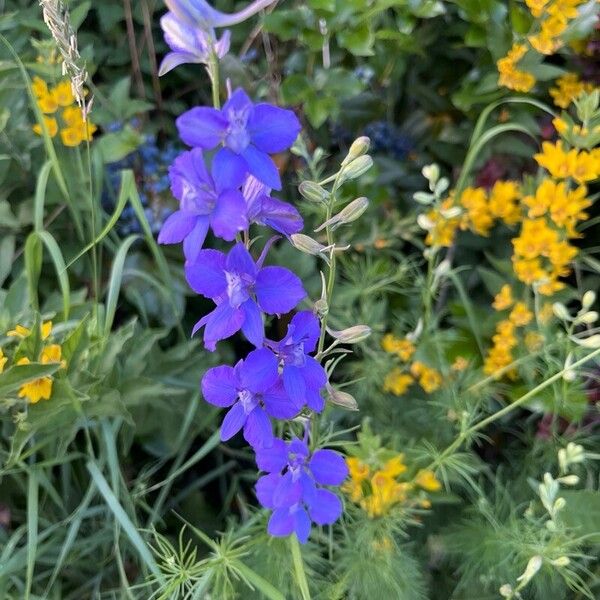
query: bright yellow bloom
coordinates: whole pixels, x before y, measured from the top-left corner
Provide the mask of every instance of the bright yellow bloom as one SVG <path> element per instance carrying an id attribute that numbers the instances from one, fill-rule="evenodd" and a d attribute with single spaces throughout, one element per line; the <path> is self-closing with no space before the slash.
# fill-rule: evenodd
<path id="1" fill-rule="evenodd" d="M 382 347 L 386 352 L 398 355 L 401 360 L 407 362 L 415 351 L 415 345 L 409 340 L 405 338 L 398 338 L 389 332 L 382 338 Z"/>
<path id="2" fill-rule="evenodd" d="M 417 474 L 415 478 L 415 483 L 420 487 L 430 492 L 438 492 L 441 488 L 441 483 L 437 479 L 433 471 L 429 470 L 420 470 Z"/>
<path id="3" fill-rule="evenodd" d="M 442 377 L 435 369 L 430 367 L 419 361 L 415 361 L 411 366 L 410 370 L 413 377 L 418 378 L 419 384 L 426 393 L 432 393 L 440 387 L 442 382 Z"/>
<path id="4" fill-rule="evenodd" d="M 60 136 L 62 141 L 65 146 L 72 147 L 78 146 L 84 139 L 80 128 L 68 127 L 60 131 Z"/>
<path id="5" fill-rule="evenodd" d="M 438 209 L 434 208 L 426 213 L 426 218 L 432 225 L 428 232 L 425 242 L 428 246 L 434 246 L 449 247 L 453 244 L 457 230 L 460 224 L 460 218 L 456 217 L 448 218 L 444 217 L 442 213 L 449 210 L 454 207 L 454 198 L 450 196 L 442 202 Z"/>
<path id="6" fill-rule="evenodd" d="M 413 382 L 413 378 L 409 375 L 402 372 L 401 368 L 395 368 L 389 373 L 388 373 L 384 380 L 383 389 L 384 392 L 390 392 L 396 396 L 400 396 L 404 394 Z"/>
<path id="7" fill-rule="evenodd" d="M 579 97 L 583 92 L 591 92 L 594 86 L 590 83 L 581 81 L 576 73 L 567 73 L 556 80 L 556 87 L 550 88 L 549 92 L 554 101 L 555 105 L 565 109 L 570 105 L 572 101 Z"/>
<path id="8" fill-rule="evenodd" d="M 513 256 L 513 267 L 518 279 L 524 283 L 531 285 L 543 277 L 545 273 L 541 266 L 539 258 L 529 259 L 516 259 Z"/>
<path id="9" fill-rule="evenodd" d="M 43 377 L 24 384 L 20 389 L 18 395 L 21 398 L 26 398 L 31 403 L 36 403 L 43 399 L 48 400 L 51 397 L 53 381 L 51 377 Z M 16 365 L 23 365 L 30 364 L 31 361 L 28 358 L 24 357 L 17 361 Z"/>
<path id="10" fill-rule="evenodd" d="M 573 150 L 569 154 L 569 175 L 579 183 L 583 183 L 597 179 L 600 175 L 600 165 L 594 154 L 584 151 L 572 154 Z"/>
<path id="11" fill-rule="evenodd" d="M 39 77 L 35 75 L 32 80 L 32 91 L 36 98 L 39 98 L 49 94 L 49 91 L 46 82 Z"/>
<path id="12" fill-rule="evenodd" d="M 552 244 L 558 241 L 558 233 L 549 227 L 545 219 L 528 219 L 523 221 L 522 227 L 520 235 L 512 240 L 515 253 L 521 257 L 527 259 L 534 259 L 539 256 L 547 256 L 550 248 Z"/>
<path id="13" fill-rule="evenodd" d="M 527 305 L 523 302 L 517 302 L 509 315 L 509 320 L 513 323 L 518 327 L 522 327 L 526 325 L 531 321 L 533 317 L 533 313 L 528 309 Z"/>
<path id="14" fill-rule="evenodd" d="M 46 127 L 48 134 L 51 138 L 55 137 L 58 131 L 58 124 L 56 118 L 44 115 L 43 117 Z M 42 127 L 38 122 L 32 126 L 32 130 L 38 135 L 43 135 Z"/>
<path id="15" fill-rule="evenodd" d="M 542 142 L 542 152 L 534 155 L 534 158 L 539 165 L 549 171 L 552 176 L 556 178 L 563 179 L 569 176 L 569 166 L 567 154 L 563 149 L 561 139 L 554 143 L 548 142 Z"/>
<path id="16" fill-rule="evenodd" d="M 46 94 L 38 97 L 37 99 L 37 103 L 42 113 L 49 114 L 54 113 L 58 110 L 58 105 L 55 98 L 50 92 Z"/>
<path id="17" fill-rule="evenodd" d="M 404 457 L 404 454 L 400 454 L 395 457 L 387 461 L 380 472 L 384 475 L 388 477 L 396 477 L 407 470 L 407 468 L 403 461 Z"/>
<path id="18" fill-rule="evenodd" d="M 24 338 L 30 335 L 31 331 L 30 329 L 21 325 L 16 325 L 15 329 L 7 332 L 7 336 L 12 337 L 17 337 Z M 50 335 L 52 331 L 53 326 L 52 321 L 48 321 L 41 324 L 41 339 L 46 340 Z"/>
<path id="19" fill-rule="evenodd" d="M 350 476 L 352 479 L 360 482 L 367 478 L 369 474 L 369 469 L 368 465 L 359 460 L 357 457 L 347 457 L 346 461 L 349 471 Z"/>
<path id="20" fill-rule="evenodd" d="M 75 100 L 72 90 L 71 83 L 69 80 L 64 80 L 56 85 L 52 90 L 52 94 L 57 104 L 62 107 L 66 107 L 71 105 Z"/>
<path id="21" fill-rule="evenodd" d="M 491 227 L 493 226 L 493 218 L 489 208 L 485 190 L 482 188 L 477 188 L 467 187 L 461 195 L 459 202 L 465 208 L 467 212 L 463 221 L 463 227 L 469 227 L 476 233 L 483 236 L 487 236 Z"/>
<path id="22" fill-rule="evenodd" d="M 556 197 L 561 196 L 566 197 L 566 187 L 564 183 L 557 183 L 550 179 L 544 179 L 537 189 L 534 195 L 528 195 L 523 198 L 523 203 L 528 209 L 528 218 L 542 217 L 553 203 Z"/>
<path id="23" fill-rule="evenodd" d="M 491 214 L 494 218 L 500 218 L 509 226 L 516 224 L 520 218 L 520 213 L 518 201 L 520 193 L 519 185 L 513 181 L 496 181 L 490 193 L 488 207 Z"/>
<path id="24" fill-rule="evenodd" d="M 8 360 L 8 359 L 4 354 L 2 349 L 0 347 L 0 372 L 1 374 L 4 370 L 4 368 Z"/>
<path id="25" fill-rule="evenodd" d="M 548 4 L 549 0 L 524 0 L 531 13 L 535 18 L 540 17 L 543 13 L 547 4 Z"/>
<path id="26" fill-rule="evenodd" d="M 495 310 L 500 311 L 504 310 L 510 307 L 514 302 L 512 295 L 512 289 L 509 284 L 505 284 L 494 298 L 492 305 Z"/>

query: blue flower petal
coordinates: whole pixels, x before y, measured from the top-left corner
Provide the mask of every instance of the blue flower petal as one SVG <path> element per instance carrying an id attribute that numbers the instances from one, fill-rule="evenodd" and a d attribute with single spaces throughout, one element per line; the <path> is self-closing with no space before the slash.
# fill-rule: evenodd
<path id="1" fill-rule="evenodd" d="M 230 406 L 236 401 L 238 393 L 237 386 L 238 383 L 235 374 L 234 368 L 226 365 L 222 365 L 208 370 L 202 378 L 201 385 L 202 393 L 205 400 L 210 403 L 217 406 L 226 407 Z"/>
<path id="2" fill-rule="evenodd" d="M 254 300 L 248 299 L 239 307 L 244 311 L 245 317 L 242 327 L 242 331 L 250 343 L 251 343 L 256 347 L 262 347 L 264 340 L 264 324 L 262 319 L 262 315 Z"/>
<path id="3" fill-rule="evenodd" d="M 216 347 L 216 342 L 228 338 L 240 330 L 244 320 L 244 312 L 240 309 L 231 307 L 228 302 L 223 302 L 214 309 L 207 320 L 204 335 L 204 342 L 207 349 L 212 350 Z"/>
<path id="4" fill-rule="evenodd" d="M 273 501 L 273 495 L 281 477 L 278 473 L 273 473 L 260 477 L 256 484 L 256 494 L 259 501 L 263 507 L 271 509 L 275 508 Z"/>
<path id="5" fill-rule="evenodd" d="M 259 306 L 263 311 L 269 314 L 282 314 L 291 311 L 302 299 L 306 297 L 306 292 L 299 277 L 286 268 L 273 266 L 269 266 L 260 270 L 256 278 L 256 294 Z"/>
<path id="6" fill-rule="evenodd" d="M 320 325 L 319 320 L 315 314 L 310 311 L 300 311 L 292 318 L 289 329 L 292 339 L 296 343 L 303 342 L 305 353 L 310 353 L 315 350 L 320 334 Z"/>
<path id="7" fill-rule="evenodd" d="M 222 112 L 226 115 L 233 111 L 234 112 L 241 112 L 250 109 L 252 106 L 252 102 L 246 92 L 241 88 L 237 88 L 223 105 Z"/>
<path id="8" fill-rule="evenodd" d="M 253 278 L 255 277 L 257 269 L 254 261 L 248 251 L 242 243 L 237 243 L 229 252 L 226 259 L 225 267 L 227 271 L 242 274 L 246 274 Z"/>
<path id="9" fill-rule="evenodd" d="M 218 145 L 223 139 L 229 124 L 225 116 L 218 110 L 208 107 L 195 107 L 183 113 L 176 121 L 176 125 L 178 129 L 180 137 L 187 145 L 207 149 L 211 149 Z"/>
<path id="10" fill-rule="evenodd" d="M 255 456 L 259 470 L 271 473 L 279 473 L 287 465 L 288 455 L 287 444 L 282 440 L 278 438 L 274 438 L 272 446 L 268 449 L 257 449 Z"/>
<path id="11" fill-rule="evenodd" d="M 325 525 L 334 523 L 340 517 L 343 509 L 341 501 L 335 494 L 328 490 L 322 489 L 317 489 L 314 500 L 309 506 L 309 513 L 311 520 L 320 525 Z"/>
<path id="12" fill-rule="evenodd" d="M 186 236 L 190 233 L 196 224 L 197 217 L 183 211 L 179 210 L 173 213 L 166 219 L 161 228 L 158 238 L 158 243 L 163 244 L 170 244 L 182 242 Z"/>
<path id="13" fill-rule="evenodd" d="M 295 480 L 294 481 L 292 472 L 288 471 L 282 476 L 273 496 L 274 503 L 276 507 L 291 506 L 299 502 L 302 496 L 302 486 L 299 479 Z"/>
<path id="14" fill-rule="evenodd" d="M 276 166 L 274 162 L 269 155 L 259 150 L 251 144 L 246 147 L 242 153 L 243 158 L 245 159 L 248 166 L 248 171 L 264 184 L 269 187 L 276 190 L 280 190 L 282 186 L 280 176 Z"/>
<path id="15" fill-rule="evenodd" d="M 244 429 L 244 437 L 249 444 L 254 448 L 264 448 L 269 449 L 272 447 L 274 440 L 271 423 L 268 417 L 262 408 L 258 406 L 248 414 Z"/>
<path id="16" fill-rule="evenodd" d="M 221 252 L 210 249 L 199 251 L 196 262 L 190 262 L 185 265 L 185 273 L 187 281 L 191 288 L 196 292 L 210 298 L 214 298 L 225 293 L 227 288 L 227 284 L 224 272 L 225 268 L 225 255 Z"/>
<path id="17" fill-rule="evenodd" d="M 345 480 L 348 475 L 348 469 L 344 459 L 340 454 L 331 450 L 324 449 L 315 451 L 309 462 L 309 468 L 314 476 L 316 482 L 322 485 L 339 485 Z"/>
<path id="18" fill-rule="evenodd" d="M 278 419 L 291 419 L 298 413 L 299 409 L 290 399 L 286 391 L 281 379 L 263 393 L 263 400 L 267 413 L 271 416 Z"/>
<path id="19" fill-rule="evenodd" d="M 285 365 L 283 369 L 283 381 L 285 389 L 294 405 L 300 410 L 305 405 L 306 401 L 305 395 L 306 389 L 305 383 L 301 373 L 301 369 L 292 365 Z"/>
<path id="20" fill-rule="evenodd" d="M 233 241 L 238 233 L 248 228 L 248 221 L 246 215 L 246 204 L 240 191 L 232 190 L 225 190 L 218 198 L 210 218 L 210 224 L 215 235 L 227 241 Z"/>
<path id="21" fill-rule="evenodd" d="M 311 522 L 306 512 L 303 508 L 297 508 L 294 514 L 294 530 L 298 538 L 299 542 L 303 544 L 307 542 L 310 534 L 311 526 Z"/>
<path id="22" fill-rule="evenodd" d="M 289 535 L 295 531 L 295 519 L 288 508 L 277 508 L 272 514 L 269 520 L 267 530 L 270 535 L 276 537 L 284 537 Z"/>
<path id="23" fill-rule="evenodd" d="M 277 380 L 278 376 L 278 361 L 274 354 L 266 348 L 263 348 L 250 352 L 239 369 L 240 382 L 243 389 L 247 389 L 255 393 L 263 392 L 273 386 Z"/>
<path id="24" fill-rule="evenodd" d="M 249 118 L 247 127 L 252 141 L 260 151 L 271 154 L 284 151 L 291 147 L 301 130 L 301 124 L 293 111 L 284 109 L 265 103 L 260 103 L 255 106 Z"/>
<path id="25" fill-rule="evenodd" d="M 227 189 L 236 189 L 240 188 L 246 176 L 248 169 L 245 159 L 228 148 L 222 148 L 214 155 L 211 171 L 217 193 Z"/>
<path id="26" fill-rule="evenodd" d="M 237 401 L 227 413 L 223 421 L 221 428 L 221 441 L 227 441 L 242 429 L 247 420 L 247 416 L 241 403 Z"/>
<path id="27" fill-rule="evenodd" d="M 199 254 L 202 249 L 209 227 L 209 218 L 202 216 L 196 217 L 196 218 L 194 227 L 184 240 L 183 245 L 184 255 L 187 261 L 196 262 Z"/>
<path id="28" fill-rule="evenodd" d="M 278 232 L 288 236 L 294 233 L 301 231 L 303 227 L 303 220 L 297 209 L 290 204 L 269 196 L 263 195 L 256 204 L 260 204 L 260 208 L 256 213 L 253 220 L 260 224 L 266 225 Z"/>

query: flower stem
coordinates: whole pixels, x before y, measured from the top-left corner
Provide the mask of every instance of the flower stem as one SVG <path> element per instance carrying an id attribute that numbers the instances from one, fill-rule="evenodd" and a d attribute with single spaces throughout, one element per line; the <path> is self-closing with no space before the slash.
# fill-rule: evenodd
<path id="1" fill-rule="evenodd" d="M 292 534 L 289 538 L 296 581 L 301 593 L 302 600 L 311 600 L 307 577 L 304 569 L 304 565 L 298 540 L 295 534 Z"/>
<path id="2" fill-rule="evenodd" d="M 209 77 L 211 81 L 212 93 L 213 108 L 220 109 L 220 97 L 219 74 L 219 60 L 216 52 L 212 51 L 210 55 L 209 62 L 207 66 Z"/>

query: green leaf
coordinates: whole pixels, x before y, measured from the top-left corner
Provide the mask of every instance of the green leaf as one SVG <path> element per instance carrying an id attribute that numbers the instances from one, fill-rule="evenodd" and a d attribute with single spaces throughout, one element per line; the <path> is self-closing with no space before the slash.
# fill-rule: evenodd
<path id="1" fill-rule="evenodd" d="M 577 530 L 580 535 L 591 535 L 588 539 L 592 539 L 596 544 L 600 543 L 600 492 L 595 490 L 568 490 L 562 489 L 559 495 L 566 500 L 566 504 L 560 513 L 560 518 L 567 526 Z"/>
<path id="2" fill-rule="evenodd" d="M 369 25 L 365 23 L 359 27 L 354 29 L 344 30 L 337 33 L 337 39 L 340 46 L 346 49 L 352 54 L 356 56 L 370 56 L 374 55 L 373 46 L 375 39 L 373 32 Z"/>
<path id="3" fill-rule="evenodd" d="M 96 144 L 100 151 L 105 163 L 109 163 L 118 162 L 138 148 L 143 141 L 142 135 L 130 126 L 125 126 L 121 131 L 105 134 L 98 139 Z"/>

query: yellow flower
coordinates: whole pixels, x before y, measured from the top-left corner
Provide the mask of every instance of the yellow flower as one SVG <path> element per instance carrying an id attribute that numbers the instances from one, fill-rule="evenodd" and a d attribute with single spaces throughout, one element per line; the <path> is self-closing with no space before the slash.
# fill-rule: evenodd
<path id="1" fill-rule="evenodd" d="M 400 454 L 395 457 L 387 461 L 380 472 L 388 477 L 395 477 L 407 470 L 407 466 L 403 463 L 404 455 Z"/>
<path id="2" fill-rule="evenodd" d="M 4 368 L 8 360 L 8 359 L 4 354 L 2 349 L 0 347 L 0 372 L 1 374 L 4 370 Z"/>
<path id="3" fill-rule="evenodd" d="M 594 180 L 600 176 L 600 165 L 593 154 L 582 150 L 581 152 L 573 154 L 569 153 L 569 175 L 579 183 L 583 183 Z"/>
<path id="4" fill-rule="evenodd" d="M 528 209 L 528 218 L 534 218 L 539 217 L 544 215 L 552 204 L 557 196 L 562 196 L 566 197 L 566 188 L 564 183 L 557 183 L 550 179 L 544 179 L 537 189 L 534 195 L 528 195 L 523 198 L 523 203 Z"/>
<path id="5" fill-rule="evenodd" d="M 44 377 L 28 382 L 21 386 L 18 395 L 19 397 L 28 399 L 30 403 L 36 403 L 43 399 L 46 400 L 50 398 L 52 391 L 52 385 L 53 381 L 51 377 Z M 28 358 L 24 357 L 17 361 L 16 365 L 23 365 L 30 364 L 31 361 Z"/>
<path id="6" fill-rule="evenodd" d="M 569 176 L 569 164 L 567 154 L 563 149 L 561 139 L 554 143 L 548 142 L 542 142 L 542 152 L 534 155 L 534 158 L 539 165 L 549 171 L 552 176 L 556 178 L 563 179 Z"/>
<path id="7" fill-rule="evenodd" d="M 504 310 L 510 307 L 514 302 L 512 295 L 512 287 L 508 284 L 504 284 L 499 293 L 495 297 L 492 305 L 495 310 L 500 311 Z"/>
<path id="8" fill-rule="evenodd" d="M 66 107 L 71 105 L 75 101 L 72 91 L 71 82 L 68 80 L 64 80 L 56 85 L 51 92 L 57 104 L 62 107 Z"/>
<path id="9" fill-rule="evenodd" d="M 409 375 L 402 372 L 401 368 L 395 368 L 384 378 L 383 391 L 386 392 L 390 392 L 397 396 L 400 396 L 404 394 L 413 382 L 413 378 Z"/>
<path id="10" fill-rule="evenodd" d="M 542 347 L 544 340 L 544 336 L 537 332 L 530 331 L 525 335 L 524 342 L 526 347 L 530 352 L 534 352 L 538 350 Z"/>
<path id="11" fill-rule="evenodd" d="M 539 258 L 529 259 L 516 259 L 513 256 L 513 267 L 518 279 L 524 283 L 531 285 L 543 277 L 545 273 L 541 266 Z"/>
<path id="12" fill-rule="evenodd" d="M 415 478 L 415 482 L 418 486 L 427 491 L 432 492 L 438 492 L 441 488 L 441 483 L 437 479 L 433 471 L 429 470 L 420 470 L 417 474 Z"/>
<path id="13" fill-rule="evenodd" d="M 73 127 L 80 127 L 83 122 L 82 112 L 80 108 L 76 106 L 69 106 L 62 111 L 62 119 L 68 126 Z"/>
<path id="14" fill-rule="evenodd" d="M 514 307 L 509 316 L 509 320 L 513 323 L 518 327 L 522 327 L 526 325 L 531 321 L 533 317 L 533 313 L 529 310 L 524 302 L 517 302 Z"/>
<path id="15" fill-rule="evenodd" d="M 459 202 L 467 211 L 464 221 L 464 227 L 468 226 L 476 233 L 482 236 L 487 236 L 493 224 L 493 218 L 488 205 L 485 190 L 482 188 L 477 188 L 467 187 L 461 195 Z"/>
<path id="16" fill-rule="evenodd" d="M 347 457 L 346 460 L 350 476 L 352 480 L 360 482 L 367 478 L 369 474 L 369 466 L 361 461 L 356 457 Z"/>
<path id="17" fill-rule="evenodd" d="M 449 198 L 445 199 L 437 209 L 435 208 L 426 213 L 426 218 L 432 225 L 428 232 L 425 242 L 428 246 L 433 246 L 450 247 L 453 243 L 461 220 L 457 217 L 447 218 L 442 213 L 454 207 L 454 201 L 451 195 Z"/>
<path id="18" fill-rule="evenodd" d="M 527 51 L 527 47 L 523 44 L 514 44 L 506 57 L 502 58 L 497 61 L 497 68 L 499 72 L 499 85 L 518 91 L 527 92 L 534 86 L 536 81 L 534 76 L 530 73 L 519 70 L 516 66 L 517 62 L 524 56 Z"/>
<path id="19" fill-rule="evenodd" d="M 549 0 L 524 0 L 531 13 L 535 18 L 540 17 L 543 13 L 547 4 L 548 4 Z"/>
<path id="20" fill-rule="evenodd" d="M 60 136 L 62 141 L 65 146 L 72 147 L 78 146 L 83 140 L 81 129 L 73 127 L 68 127 L 60 131 Z"/>
<path id="21" fill-rule="evenodd" d="M 38 98 L 45 96 L 49 94 L 48 88 L 46 82 L 39 77 L 35 75 L 32 80 L 32 91 L 34 95 Z"/>
<path id="22" fill-rule="evenodd" d="M 518 184 L 513 181 L 496 181 L 490 193 L 489 200 L 489 211 L 494 218 L 500 218 L 509 226 L 516 224 L 520 218 L 520 213 L 518 201 L 520 192 Z"/>
<path id="23" fill-rule="evenodd" d="M 462 356 L 457 356 L 455 360 L 451 366 L 452 371 L 460 372 L 464 371 L 469 365 L 469 361 L 465 358 Z"/>
<path id="24" fill-rule="evenodd" d="M 419 384 L 426 393 L 431 393 L 438 389 L 442 382 L 441 376 L 435 369 L 430 367 L 419 361 L 415 361 L 411 366 L 410 370 L 413 377 L 418 378 Z"/>
<path id="25" fill-rule="evenodd" d="M 61 368 L 65 368 L 66 364 L 62 359 L 62 349 L 60 345 L 56 344 L 51 344 L 46 346 L 42 349 L 41 356 L 41 362 L 45 364 L 54 362 L 61 363 Z"/>
<path id="26" fill-rule="evenodd" d="M 567 131 L 568 129 L 568 125 L 565 120 L 559 117 L 555 117 L 552 121 L 553 126 L 560 135 L 564 135 Z"/>
<path id="27" fill-rule="evenodd" d="M 12 337 L 17 337 L 24 338 L 30 335 L 31 331 L 30 329 L 21 325 L 16 325 L 15 329 L 7 332 L 7 336 Z M 41 339 L 46 340 L 50 335 L 52 331 L 53 326 L 52 321 L 48 321 L 41 324 Z"/>
<path id="28" fill-rule="evenodd" d="M 385 335 L 382 341 L 382 347 L 386 352 L 396 354 L 404 361 L 408 361 L 414 352 L 415 348 L 414 344 L 409 340 L 405 338 L 403 339 L 396 337 L 390 333 Z"/>
<path id="29" fill-rule="evenodd" d="M 549 92 L 554 101 L 555 105 L 565 109 L 570 105 L 572 101 L 579 97 L 584 92 L 588 92 L 592 91 L 594 86 L 588 82 L 581 81 L 576 73 L 567 73 L 556 80 L 556 87 L 550 88 Z"/>
<path id="30" fill-rule="evenodd" d="M 44 115 L 43 117 L 46 127 L 48 134 L 51 138 L 55 137 L 58 131 L 58 125 L 57 120 L 53 117 L 49 117 Z M 38 122 L 32 126 L 32 130 L 38 135 L 43 135 L 42 127 Z"/>

